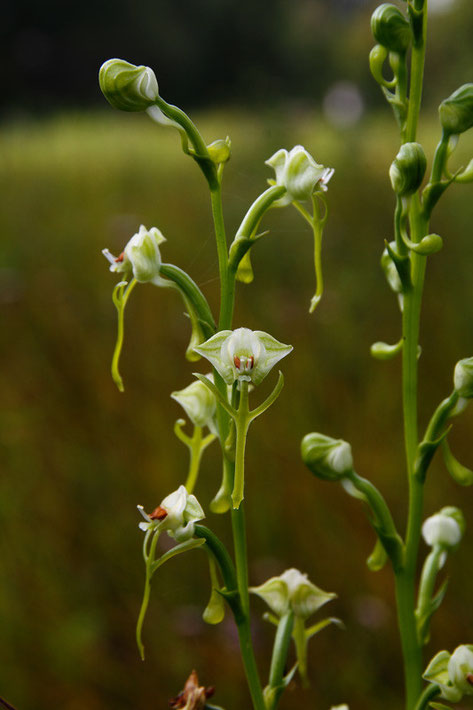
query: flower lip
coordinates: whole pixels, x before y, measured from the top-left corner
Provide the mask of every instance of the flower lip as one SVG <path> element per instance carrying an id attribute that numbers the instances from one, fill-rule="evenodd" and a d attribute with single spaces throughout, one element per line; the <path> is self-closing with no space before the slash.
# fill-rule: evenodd
<path id="1" fill-rule="evenodd" d="M 154 510 L 149 516 L 150 520 L 156 520 L 161 521 L 165 519 L 168 515 L 168 513 L 166 509 L 162 506 L 157 506 Z"/>

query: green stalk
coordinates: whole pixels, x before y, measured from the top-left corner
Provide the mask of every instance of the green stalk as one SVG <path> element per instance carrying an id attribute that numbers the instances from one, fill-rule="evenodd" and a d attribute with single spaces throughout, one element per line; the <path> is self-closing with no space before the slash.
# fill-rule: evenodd
<path id="1" fill-rule="evenodd" d="M 238 631 L 242 659 L 254 710 L 266 710 L 262 687 L 257 666 L 252 643 L 249 613 L 248 572 L 245 515 L 242 503 L 237 511 L 232 509 L 231 513 L 236 567 L 237 585 L 242 613 L 234 616 Z M 234 303 L 236 270 L 228 268 L 227 244 L 225 232 L 220 183 L 217 188 L 211 190 L 211 202 L 217 246 L 221 287 L 221 300 L 218 330 L 232 329 Z M 229 414 L 218 404 L 218 424 L 222 443 L 226 440 L 229 429 Z M 216 385 L 225 397 L 226 389 L 225 384 L 219 374 L 214 372 Z M 226 462 L 234 479 L 234 465 L 227 458 Z M 222 456 L 226 455 L 222 446 Z"/>
<path id="2" fill-rule="evenodd" d="M 426 258 L 411 251 L 411 285 L 404 294 L 403 325 L 403 370 L 402 381 L 405 447 L 409 488 L 409 508 L 405 549 L 405 566 L 396 573 L 396 596 L 398 611 L 398 621 L 403 653 L 407 710 L 413 710 L 418 703 L 422 688 L 422 650 L 417 637 L 415 611 L 415 593 L 417 558 L 421 532 L 423 505 L 423 482 L 416 477 L 414 467 L 418 443 L 417 399 L 418 395 L 418 352 L 420 317 Z M 415 0 L 415 10 L 422 12 L 422 30 L 412 49 L 411 68 L 411 83 L 407 124 L 405 141 L 410 142 L 415 141 L 421 104 L 425 56 L 427 17 L 427 3 L 422 0 Z M 418 243 L 428 231 L 428 225 L 422 216 L 419 195 L 415 194 L 411 201 L 410 214 L 411 240 Z"/>
<path id="3" fill-rule="evenodd" d="M 234 276 L 230 271 L 228 267 L 228 255 L 222 202 L 221 187 L 220 182 L 211 192 L 211 205 L 215 231 L 219 269 L 221 296 L 221 300 L 218 330 L 223 330 L 231 328 L 232 319 L 233 315 L 235 282 Z"/>

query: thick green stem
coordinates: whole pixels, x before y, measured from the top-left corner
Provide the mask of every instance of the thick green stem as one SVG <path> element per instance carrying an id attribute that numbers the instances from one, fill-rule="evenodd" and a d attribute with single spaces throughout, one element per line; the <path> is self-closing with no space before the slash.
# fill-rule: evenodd
<path id="1" fill-rule="evenodd" d="M 423 483 L 415 473 L 415 463 L 418 441 L 417 403 L 418 381 L 418 347 L 421 304 L 426 262 L 426 257 L 411 252 L 411 267 L 412 285 L 404 296 L 403 327 L 403 399 L 405 443 L 409 488 L 409 509 L 405 550 L 405 567 L 396 575 L 396 595 L 398 606 L 398 619 L 404 658 L 405 680 L 407 703 L 407 710 L 413 709 L 421 693 L 422 650 L 417 637 L 415 613 L 415 593 L 417 558 L 422 523 L 423 501 Z M 427 226 L 420 216 L 418 196 L 415 195 L 411 205 L 411 232 L 413 241 L 418 242 L 426 234 Z"/>
<path id="2" fill-rule="evenodd" d="M 227 245 L 223 212 L 221 190 L 221 186 L 219 183 L 211 192 L 211 204 L 214 223 L 219 267 L 220 284 L 221 294 L 220 313 L 218 330 L 231 328 L 234 302 L 235 279 L 228 267 Z"/>

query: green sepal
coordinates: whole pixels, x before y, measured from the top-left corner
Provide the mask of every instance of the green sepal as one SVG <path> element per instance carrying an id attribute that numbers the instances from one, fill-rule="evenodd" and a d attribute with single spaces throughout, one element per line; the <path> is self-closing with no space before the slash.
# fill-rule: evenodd
<path id="1" fill-rule="evenodd" d="M 457 484 L 464 486 L 469 486 L 473 484 L 473 471 L 461 464 L 452 453 L 446 438 L 445 437 L 441 443 L 444 462 L 447 470 Z"/>
<path id="2" fill-rule="evenodd" d="M 373 550 L 369 557 L 367 558 L 366 563 L 368 567 L 371 571 L 379 571 L 385 566 L 388 556 L 385 548 L 379 539 L 376 542 Z"/>
<path id="3" fill-rule="evenodd" d="M 331 624 L 335 625 L 341 629 L 345 629 L 345 626 L 342 620 L 335 617 L 328 617 L 306 629 L 305 632 L 307 640 L 311 639 L 314 636 L 327 627 Z"/>

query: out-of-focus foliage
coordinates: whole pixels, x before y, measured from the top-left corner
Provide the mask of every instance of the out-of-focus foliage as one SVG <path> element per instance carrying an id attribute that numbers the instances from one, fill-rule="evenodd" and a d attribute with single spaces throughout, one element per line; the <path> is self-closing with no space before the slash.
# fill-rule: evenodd
<path id="1" fill-rule="evenodd" d="M 186 478 L 187 453 L 171 432 L 182 411 L 169 394 L 189 384 L 195 366 L 184 359 L 190 329 L 177 296 L 148 285 L 137 287 L 128 305 L 123 369 L 126 391 L 118 394 L 108 371 L 115 335 L 115 312 L 110 298 L 114 280 L 100 251 L 105 245 L 117 254 L 140 224 L 159 227 L 167 238 L 162 257 L 188 270 L 216 305 L 218 295 L 216 262 L 207 192 L 197 169 L 180 151 L 178 136 L 144 118 L 108 113 L 96 116 L 79 115 L 5 128 L 0 136 L 1 329 L 0 334 L 0 693 L 21 710 L 93 710 L 165 707 L 195 666 L 204 685 L 217 684 L 216 702 L 229 709 L 248 706 L 233 624 L 207 628 L 200 618 L 209 594 L 205 557 L 199 550 L 175 560 L 157 574 L 145 634 L 148 657 L 143 665 L 134 643 L 134 627 L 142 590 L 143 574 L 136 502 L 150 509 Z M 295 565 L 322 587 L 340 593 L 332 612 L 345 620 L 347 630 L 328 629 L 313 642 L 310 671 L 314 686 L 307 692 L 295 688 L 284 701 L 284 708 L 319 707 L 349 701 L 352 708 L 398 708 L 401 683 L 400 659 L 389 569 L 372 574 L 364 564 L 375 540 L 361 510 L 337 485 L 313 480 L 299 459 L 300 436 L 313 429 L 351 441 L 358 472 L 372 478 L 393 504 L 394 515 L 402 527 L 405 487 L 400 425 L 399 362 L 381 363 L 371 360 L 368 346 L 377 339 L 395 342 L 399 336 L 399 313 L 378 263 L 385 238 L 392 238 L 392 197 L 387 170 L 399 146 L 392 121 L 371 117 L 354 129 L 336 132 L 314 113 L 216 113 L 196 118 L 207 140 L 231 134 L 234 156 L 226 168 L 225 195 L 228 232 L 232 235 L 251 200 L 264 188 L 269 172 L 263 163 L 277 148 L 302 143 L 320 161 L 337 169 L 328 194 L 331 210 L 324 243 L 326 294 L 315 316 L 307 314 L 313 283 L 311 236 L 296 211 L 276 210 L 266 222 L 272 232 L 254 248 L 255 283 L 239 287 L 236 325 L 266 330 L 295 348 L 283 366 L 287 384 L 277 404 L 251 432 L 248 445 L 247 490 L 252 585 Z M 471 186 L 458 186 L 446 194 L 432 226 L 445 239 L 443 252 L 429 259 L 421 359 L 421 421 L 450 389 L 454 362 L 473 353 Z M 446 601 L 433 626 L 430 653 L 471 639 L 473 627 L 471 557 L 471 528 L 448 564 L 451 582 Z M 470 491 L 457 488 L 437 460 L 427 490 L 426 514 L 447 503 L 461 506 L 473 530 L 473 506 Z M 219 482 L 218 458 L 211 448 L 205 458 L 197 495 L 206 510 Z M 471 411 L 457 422 L 451 440 L 456 455 L 471 466 Z M 258 618 L 265 606 L 255 601 L 255 630 L 258 658 L 269 658 L 272 629 Z M 438 123 L 423 124 L 420 137 L 430 157 L 438 135 Z M 228 541 L 227 520 L 210 514 L 206 522 Z M 458 165 L 473 155 L 473 136 L 462 138 Z"/>
<path id="2" fill-rule="evenodd" d="M 48 111 L 57 106 L 81 106 L 100 103 L 101 98 L 96 81 L 98 68 L 104 60 L 115 56 L 154 67 L 164 98 L 189 107 L 225 103 L 249 106 L 288 103 L 319 105 L 322 97 L 337 80 L 356 81 L 369 103 L 381 104 L 381 95 L 367 71 L 367 57 L 373 43 L 369 30 L 369 15 L 379 3 L 375 0 L 238 0 L 123 0 L 67 3 L 51 0 L 39 3 L 35 0 L 2 0 L 0 58 L 3 68 L 0 102 L 3 115 L 21 110 Z M 432 14 L 430 45 L 435 48 L 428 61 L 426 95 L 428 102 L 438 101 L 459 85 L 471 80 L 473 12 L 472 0 L 431 0 L 432 8 L 444 3 L 449 12 Z"/>

